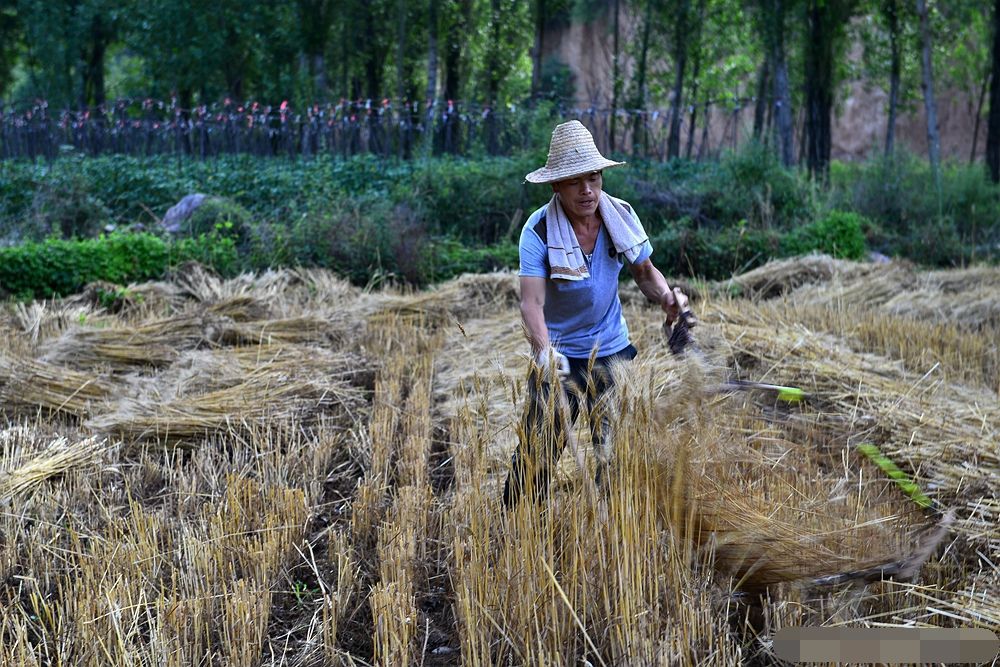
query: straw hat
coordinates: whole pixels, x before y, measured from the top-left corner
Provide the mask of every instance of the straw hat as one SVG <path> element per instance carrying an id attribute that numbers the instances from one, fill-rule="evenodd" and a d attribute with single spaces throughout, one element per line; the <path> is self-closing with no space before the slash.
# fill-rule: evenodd
<path id="1" fill-rule="evenodd" d="M 546 166 L 526 174 L 525 180 L 532 183 L 551 183 L 571 178 L 576 176 L 626 164 L 606 159 L 599 152 L 591 134 L 583 124 L 575 119 L 557 126 L 553 131 Z"/>

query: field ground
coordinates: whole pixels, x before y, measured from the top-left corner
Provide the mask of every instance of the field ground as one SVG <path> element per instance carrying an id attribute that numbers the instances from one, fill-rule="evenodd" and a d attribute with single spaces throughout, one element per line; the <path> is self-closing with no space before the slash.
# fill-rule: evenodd
<path id="1" fill-rule="evenodd" d="M 516 278 L 509 274 L 467 276 L 422 293 L 366 292 L 320 271 L 277 272 L 222 281 L 191 265 L 164 282 L 133 286 L 123 294 L 97 286 L 59 302 L 7 305 L 0 315 L 0 634 L 0 663 L 13 665 L 634 664 L 773 664 L 769 638 L 778 627 L 806 624 L 1000 626 L 1000 269 L 921 272 L 905 264 L 853 264 L 816 256 L 776 263 L 721 284 L 693 285 L 698 351 L 674 358 L 666 349 L 659 311 L 623 285 L 625 310 L 640 358 L 621 373 L 614 398 L 616 459 L 606 498 L 598 498 L 571 452 L 563 455 L 546 511 L 526 503 L 507 515 L 498 500 L 519 426 L 527 358 L 518 315 Z M 936 505 L 924 511 L 854 447 L 873 443 L 910 475 Z M 785 404 L 765 392 L 724 393 L 712 389 L 730 377 L 799 386 L 808 394 L 803 403 Z M 870 568 L 901 560 L 923 565 L 910 579 L 881 581 Z M 920 553 L 945 507 L 956 513 L 945 538 L 930 555 Z M 585 468 L 592 468 L 585 415 L 573 432 Z"/>

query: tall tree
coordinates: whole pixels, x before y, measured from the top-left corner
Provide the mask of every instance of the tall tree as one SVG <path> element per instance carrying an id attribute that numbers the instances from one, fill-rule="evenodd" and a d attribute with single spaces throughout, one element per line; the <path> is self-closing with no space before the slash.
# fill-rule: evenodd
<path id="1" fill-rule="evenodd" d="M 690 159 L 692 155 L 698 110 L 698 92 L 700 81 L 700 74 L 703 51 L 702 39 L 706 8 L 706 0 L 699 0 L 695 37 L 693 41 L 692 83 L 690 99 L 691 99 L 687 142 L 685 152 L 685 158 Z"/>
<path id="2" fill-rule="evenodd" d="M 612 41 L 612 93 L 609 128 L 609 149 L 612 153 L 615 149 L 617 116 L 618 106 L 620 102 L 622 82 L 620 67 L 620 0 L 613 0 L 612 7 L 612 30 L 613 34 Z"/>
<path id="3" fill-rule="evenodd" d="M 309 97 L 314 101 L 327 99 L 329 95 L 329 86 L 326 62 L 326 54 L 336 7 L 333 0 L 297 0 L 296 6 L 301 35 L 301 43 L 308 75 L 309 87 Z"/>
<path id="4" fill-rule="evenodd" d="M 22 28 L 17 8 L 18 0 L 0 0 L 0 97 L 4 96 L 12 81 L 12 73 L 21 45 L 21 34 Z"/>
<path id="5" fill-rule="evenodd" d="M 932 50 L 932 40 L 928 10 L 926 0 L 916 0 L 916 8 L 920 26 L 922 89 L 926 115 L 928 150 L 928 156 L 935 179 L 939 185 L 940 150 L 940 139 L 937 116 L 937 110 L 934 92 L 934 80 Z"/>
<path id="6" fill-rule="evenodd" d="M 763 61 L 758 70 L 754 113 L 753 132 L 752 136 L 757 140 L 761 139 L 764 128 L 768 106 L 768 101 L 771 99 L 769 91 L 770 85 L 770 62 L 771 54 L 769 53 L 764 56 Z"/>
<path id="7" fill-rule="evenodd" d="M 886 127 L 886 135 L 884 152 L 887 157 L 892 156 L 894 152 L 895 131 L 898 109 L 902 67 L 899 18 L 900 14 L 899 0 L 882 0 L 881 11 L 887 27 L 890 46 L 890 78 L 888 108 Z"/>
<path id="8" fill-rule="evenodd" d="M 991 56 L 992 64 L 992 73 L 989 97 L 990 98 L 987 126 L 986 159 L 991 179 L 995 183 L 1000 183 L 1000 0 L 994 0 L 992 21 L 993 27 L 992 52 Z"/>
<path id="9" fill-rule="evenodd" d="M 774 100 L 776 142 L 782 163 L 787 166 L 793 165 L 795 160 L 792 114 L 792 104 L 785 44 L 786 40 L 786 3 L 790 0 L 760 0 L 765 45 L 773 68 L 773 96 Z"/>
<path id="10" fill-rule="evenodd" d="M 428 7 L 428 46 L 426 99 L 432 105 L 436 102 L 437 96 L 438 52 L 438 42 L 439 0 L 429 0 Z"/>
<path id="11" fill-rule="evenodd" d="M 542 62 L 546 14 L 546 0 L 535 0 L 532 4 L 533 8 L 534 39 L 531 52 L 532 64 L 531 93 L 532 99 L 537 99 L 541 91 L 542 79 Z"/>
<path id="12" fill-rule="evenodd" d="M 81 46 L 82 73 L 81 92 L 79 102 L 80 107 L 99 106 L 105 104 L 105 57 L 109 46 L 116 36 L 117 24 L 114 8 L 105 2 L 93 2 L 82 18 L 86 23 L 85 40 Z"/>
<path id="13" fill-rule="evenodd" d="M 445 50 L 444 77 L 444 97 L 449 100 L 456 100 L 460 98 L 465 76 L 463 69 L 463 52 L 468 40 L 469 31 L 472 26 L 472 18 L 473 0 L 447 0 L 448 20 L 449 29 L 445 31 L 447 36 Z"/>
<path id="14" fill-rule="evenodd" d="M 17 0 L 17 16 L 23 29 L 24 59 L 23 63 L 29 79 L 28 94 L 48 99 L 51 107 L 64 108 L 86 104 L 86 92 L 89 87 L 92 93 L 97 93 L 92 70 L 88 67 L 94 15 L 104 11 L 103 0 Z M 101 71 L 103 75 L 103 55 L 106 44 L 102 41 L 93 57 L 102 64 Z M 103 40 L 103 30 L 97 34 Z"/>
<path id="15" fill-rule="evenodd" d="M 397 105 L 401 105 L 406 97 L 407 80 L 406 71 L 406 62 L 408 26 L 408 11 L 409 3 L 405 0 L 397 0 L 396 7 L 396 87 L 395 93 Z"/>
<path id="16" fill-rule="evenodd" d="M 689 39 L 689 0 L 677 0 L 674 18 L 673 47 L 674 81 L 671 95 L 670 122 L 667 154 L 669 159 L 679 157 L 680 151 L 680 136 L 682 100 Z"/>
<path id="17" fill-rule="evenodd" d="M 807 0 L 806 7 L 805 71 L 804 75 L 806 96 L 804 125 L 806 161 L 810 172 L 814 177 L 825 178 L 828 172 L 832 145 L 831 130 L 834 90 L 834 63 L 838 55 L 837 48 L 853 8 L 853 0 Z"/>
<path id="18" fill-rule="evenodd" d="M 643 111 L 646 105 L 647 83 L 647 68 L 650 37 L 653 25 L 653 12 L 654 0 L 646 0 L 635 79 L 636 91 L 632 104 L 635 114 L 633 121 L 633 153 L 644 152 L 646 147 L 645 118 Z"/>

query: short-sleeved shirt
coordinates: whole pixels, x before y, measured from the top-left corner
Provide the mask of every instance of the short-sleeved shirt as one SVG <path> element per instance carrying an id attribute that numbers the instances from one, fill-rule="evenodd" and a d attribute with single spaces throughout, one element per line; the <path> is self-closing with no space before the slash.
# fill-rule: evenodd
<path id="1" fill-rule="evenodd" d="M 590 276 L 579 281 L 553 280 L 549 278 L 550 271 L 547 251 L 546 206 L 542 206 L 529 217 L 522 230 L 519 242 L 520 276 L 547 278 L 544 316 L 551 343 L 561 352 L 570 358 L 588 358 L 596 346 L 598 358 L 619 352 L 630 344 L 628 328 L 623 315 L 618 290 L 619 275 L 627 260 L 624 255 L 617 253 L 606 227 L 602 226 L 597 238 L 589 268 Z M 634 263 L 642 263 L 652 255 L 652 247 L 647 239 Z"/>

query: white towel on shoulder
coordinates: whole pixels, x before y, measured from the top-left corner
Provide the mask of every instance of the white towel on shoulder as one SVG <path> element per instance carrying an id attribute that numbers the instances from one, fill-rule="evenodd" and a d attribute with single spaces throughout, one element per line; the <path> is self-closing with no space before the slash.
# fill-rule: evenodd
<path id="1" fill-rule="evenodd" d="M 562 280 L 582 280 L 589 277 L 589 270 L 573 228 L 561 205 L 558 195 L 554 194 L 548 205 L 546 215 L 547 236 L 546 240 L 551 278 Z M 598 210 L 617 252 L 625 255 L 630 263 L 634 262 L 648 238 L 631 205 L 624 201 L 603 193 L 599 201 Z"/>

